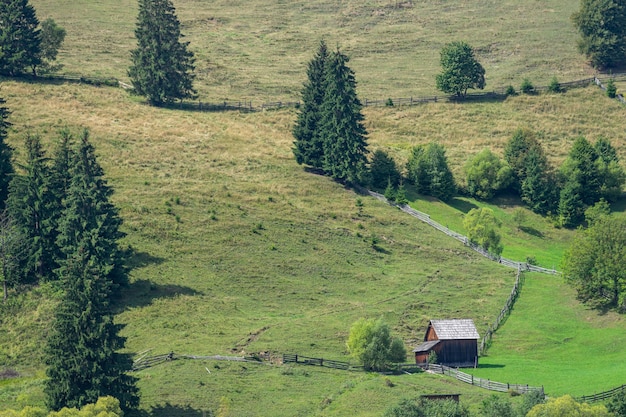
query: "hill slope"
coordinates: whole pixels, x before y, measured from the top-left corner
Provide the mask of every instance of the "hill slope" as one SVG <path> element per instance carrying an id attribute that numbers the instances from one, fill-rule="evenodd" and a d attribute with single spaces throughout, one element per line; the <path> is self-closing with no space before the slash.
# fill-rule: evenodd
<path id="1" fill-rule="evenodd" d="M 361 98 L 380 99 L 436 94 L 435 75 L 440 72 L 439 53 L 444 43 L 461 40 L 471 42 L 486 70 L 487 90 L 512 84 L 518 89 L 525 77 L 537 85 L 547 85 L 554 75 L 563 81 L 589 77 L 594 74 L 576 50 L 576 34 L 569 18 L 579 5 L 579 0 L 545 0 L 540 3 L 511 0 L 422 1 L 358 0 L 340 1 L 326 0 L 278 2 L 270 0 L 228 1 L 174 0 L 185 37 L 197 58 L 197 85 L 203 101 L 236 100 L 273 101 L 297 100 L 305 77 L 305 68 L 322 36 L 332 48 L 338 45 L 351 57 L 351 67 L 355 70 Z M 51 17 L 68 31 L 65 46 L 58 56 L 66 72 L 81 75 L 115 76 L 126 81 L 131 51 L 137 45 L 134 38 L 137 4 L 134 0 L 110 0 L 104 3 L 87 0 L 32 0 L 40 21 Z"/>

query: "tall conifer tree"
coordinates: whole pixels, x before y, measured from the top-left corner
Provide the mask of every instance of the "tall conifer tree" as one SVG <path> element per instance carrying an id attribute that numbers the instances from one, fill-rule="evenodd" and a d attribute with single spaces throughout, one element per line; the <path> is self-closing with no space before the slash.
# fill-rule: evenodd
<path id="1" fill-rule="evenodd" d="M 22 166 L 23 175 L 15 175 L 10 184 L 10 194 L 8 202 L 8 210 L 25 241 L 24 249 L 21 253 L 21 270 L 22 280 L 29 282 L 38 282 L 54 279 L 56 244 L 54 240 L 55 232 L 50 209 L 52 197 L 49 188 L 49 171 L 48 162 L 40 140 L 39 136 L 28 134 L 25 141 L 27 162 Z"/>
<path id="2" fill-rule="evenodd" d="M 315 57 L 310 61 L 307 71 L 307 81 L 304 86 L 302 93 L 302 99 L 303 103 L 293 130 L 293 135 L 295 139 L 293 151 L 298 164 L 304 164 L 318 168 L 322 168 L 323 156 L 323 140 L 320 136 L 319 128 L 321 116 L 321 108 L 325 92 L 324 86 L 326 62 L 329 56 L 326 44 L 322 39 Z"/>
<path id="3" fill-rule="evenodd" d="M 118 230 L 121 223 L 117 209 L 108 201 L 112 191 L 105 183 L 102 169 L 97 162 L 93 146 L 89 142 L 88 132 L 84 131 L 76 150 L 72 155 L 71 178 L 62 219 L 59 224 L 60 232 L 58 242 L 65 257 L 58 272 L 66 293 L 55 316 L 52 333 L 48 340 L 46 361 L 48 380 L 45 387 L 49 407 L 56 410 L 66 406 L 79 407 L 96 401 L 98 397 L 108 395 L 118 398 L 123 408 L 127 410 L 137 407 L 139 400 L 134 378 L 125 373 L 133 367 L 130 357 L 116 352 L 124 347 L 125 339 L 119 336 L 121 326 L 114 324 L 111 308 L 111 301 L 119 286 L 128 281 L 122 255 L 117 242 L 124 234 Z"/>
<path id="4" fill-rule="evenodd" d="M 9 191 L 9 185 L 13 172 L 14 172 L 12 162 L 12 148 L 6 143 L 7 135 L 7 131 L 10 124 L 7 120 L 10 114 L 8 109 L 5 105 L 6 101 L 0 97 L 0 212 L 5 209 Z"/>
<path id="5" fill-rule="evenodd" d="M 135 91 L 139 94 L 145 96 L 152 105 L 158 106 L 175 101 L 193 97 L 196 93 L 193 87 L 194 73 L 194 57 L 192 52 L 187 49 L 190 42 L 181 42 L 180 24 L 176 16 L 174 7 L 171 0 L 139 0 L 139 13 L 135 33 L 137 40 L 137 49 L 132 51 L 132 64 L 128 72 L 132 80 Z"/>
<path id="6" fill-rule="evenodd" d="M 25 0 L 2 0 L 0 4 L 0 74 L 13 76 L 21 73 L 27 68 L 31 69 L 36 76 L 36 68 L 41 62 L 41 34 L 38 28 L 39 22 L 36 16 L 35 9 Z"/>
<path id="7" fill-rule="evenodd" d="M 358 183 L 362 181 L 362 176 L 366 171 L 367 155 L 368 151 L 366 138 L 367 132 L 363 124 L 362 105 L 357 96 L 354 72 L 347 65 L 348 57 L 338 50 L 329 56 L 325 71 L 325 94 L 322 106 L 322 114 L 320 134 L 324 142 L 324 150 L 323 167 L 333 178 L 351 183 Z"/>
<path id="8" fill-rule="evenodd" d="M 126 235 L 119 230 L 122 223 L 118 209 L 108 200 L 113 193 L 104 178 L 104 173 L 96 158 L 95 150 L 89 141 L 89 132 L 84 130 L 74 151 L 71 156 L 72 160 L 70 169 L 71 179 L 67 193 L 64 210 L 58 227 L 59 235 L 57 242 L 63 255 L 67 258 L 71 257 L 84 239 L 95 239 L 97 244 L 98 261 L 111 284 L 111 289 L 115 293 L 123 286 L 128 284 L 127 270 L 124 264 L 125 260 L 123 251 L 119 247 L 118 241 Z"/>

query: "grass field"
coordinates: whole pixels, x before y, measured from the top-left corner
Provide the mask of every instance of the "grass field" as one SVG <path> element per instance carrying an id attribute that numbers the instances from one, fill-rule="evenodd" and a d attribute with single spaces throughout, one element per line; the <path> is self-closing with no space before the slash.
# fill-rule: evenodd
<path id="1" fill-rule="evenodd" d="M 483 259 L 412 218 L 370 198 L 362 197 L 325 178 L 306 172 L 292 160 L 290 128 L 295 114 L 293 110 L 253 113 L 193 113 L 150 108 L 128 97 L 122 90 L 67 84 L 37 84 L 4 82 L 1 91 L 13 113 L 11 139 L 19 152 L 24 131 L 38 131 L 50 142 L 61 126 L 88 126 L 125 221 L 126 243 L 134 248 L 132 284 L 119 307 L 118 321 L 126 324 L 127 349 L 131 354 L 150 349 L 155 353 L 210 354 L 238 354 L 268 351 L 278 355 L 284 351 L 346 361 L 345 342 L 350 324 L 360 317 L 384 317 L 410 348 L 420 341 L 428 319 L 442 317 L 473 317 L 481 333 L 491 323 L 510 291 L 514 272 Z M 294 408 L 313 415 L 340 415 L 356 404 L 374 402 L 362 415 L 377 415 L 401 396 L 441 391 L 467 392 L 467 400 L 476 404 L 488 393 L 422 375 L 392 378 L 398 389 L 387 389 L 380 377 L 306 368 L 245 367 L 199 362 L 176 362 L 139 373 L 144 409 L 155 408 L 156 415 L 181 415 L 190 410 L 218 409 L 221 397 L 229 399 L 234 414 L 293 415 Z M 502 103 L 440 104 L 400 109 L 368 109 L 366 116 L 373 146 L 390 148 L 400 160 L 412 145 L 431 138 L 418 130 L 467 116 L 467 134 L 486 131 L 493 123 L 497 105 L 500 116 L 529 120 L 542 103 L 558 103 L 565 117 L 581 120 L 580 133 L 594 133 L 597 121 L 585 118 L 582 98 L 598 105 L 608 122 L 600 131 L 612 138 L 617 133 L 621 108 L 593 88 L 570 92 L 557 98 L 551 96 L 515 97 Z M 2 362 L 19 370 L 25 377 L 0 385 L 0 402 L 6 406 L 41 402 L 41 345 L 53 304 L 44 288 L 5 307 L 0 338 Z M 543 265 L 557 261 L 572 233 L 553 229 L 548 222 L 530 216 L 528 225 L 541 233 L 531 248 Z M 459 197 L 450 207 L 418 198 L 413 204 L 451 227 L 458 225 L 464 210 L 481 203 Z M 515 231 L 508 219 L 505 256 L 528 256 L 530 237 Z M 451 164 L 459 171 L 464 155 L 451 142 L 461 134 L 449 138 Z M 499 150 L 507 138 L 507 131 L 482 142 Z M 493 206 L 506 221 L 512 203 L 503 200 Z M 566 144 L 571 125 L 549 131 Z M 510 382 L 535 383 L 520 372 Z M 422 114 L 431 114 L 430 124 L 414 122 Z M 489 355 L 499 361 L 495 343 Z M 392 120 L 400 134 L 393 135 Z M 553 159 L 563 158 L 564 148 Z M 374 248 L 372 236 L 380 242 Z"/>
<path id="2" fill-rule="evenodd" d="M 72 84 L 2 82 L 0 93 L 12 112 L 10 138 L 20 161 L 24 134 L 37 131 L 50 144 L 61 127 L 88 128 L 124 219 L 125 243 L 133 248 L 131 285 L 117 308 L 128 352 L 238 355 L 261 352 L 292 353 L 348 361 L 345 343 L 350 324 L 360 317 L 383 317 L 411 350 L 421 339 L 429 318 L 473 318 L 481 334 L 494 319 L 510 291 L 515 273 L 479 256 L 402 212 L 297 167 L 291 151 L 295 109 L 249 113 L 223 112 L 203 113 L 151 108 L 121 90 Z M 589 77 L 593 72 L 575 50 L 575 34 L 569 18 L 578 5 L 578 0 L 537 2 L 466 0 L 462 2 L 366 0 L 296 2 L 176 0 L 175 4 L 186 37 L 197 58 L 197 85 L 202 101 L 236 100 L 269 101 L 298 99 L 307 64 L 322 36 L 349 54 L 363 100 L 436 94 L 434 83 L 441 46 L 452 40 L 470 41 L 487 71 L 488 88 L 521 84 L 523 77 L 544 85 L 555 75 L 562 81 Z M 353 414 L 377 416 L 401 398 L 427 393 L 457 392 L 474 410 L 488 393 L 442 377 L 422 374 L 389 377 L 300 366 L 252 365 L 180 360 L 138 372 L 143 408 L 156 416 L 202 416 L 202 411 L 228 407 L 230 415 L 285 416 L 339 416 Z M 413 146 L 434 141 L 445 145 L 452 170 L 461 183 L 464 163 L 486 146 L 499 155 L 517 127 L 535 130 L 554 166 L 562 162 L 576 136 L 608 137 L 626 162 L 623 126 L 626 108 L 592 87 L 555 94 L 510 97 L 504 100 L 463 103 L 432 103 L 413 107 L 364 109 L 371 149 L 384 148 L 403 166 Z M 617 350 L 626 326 L 620 316 L 590 312 L 576 302 L 570 289 L 553 277 L 529 276 L 521 297 L 476 373 L 503 382 L 545 385 L 549 394 L 588 394 L 619 385 L 623 355 Z M 66 73 L 128 79 L 129 54 L 135 43 L 136 0 L 32 0 L 41 21 L 50 16 L 67 30 L 66 43 L 58 58 Z M 11 294 L 11 302 L 0 307 L 0 365 L 20 371 L 21 378 L 0 380 L 0 408 L 42 403 L 42 347 L 56 301 L 49 288 L 41 287 L 22 295 Z M 543 267 L 556 267 L 574 232 L 552 228 L 550 221 L 531 215 L 520 231 L 509 217 L 518 202 L 503 198 L 489 204 L 503 221 L 504 256 L 521 261 L 533 255 Z M 461 233 L 463 213 L 484 203 L 460 197 L 448 205 L 413 195 L 411 205 Z"/>
<path id="3" fill-rule="evenodd" d="M 554 0 L 522 2 L 515 0 L 467 0 L 460 2 L 414 0 L 403 2 L 392 0 L 350 0 L 339 2 L 328 0 L 279 2 L 267 0 L 225 1 L 175 0 L 175 4 L 185 39 L 196 56 L 197 87 L 202 101 L 239 100 L 270 101 L 298 99 L 306 68 L 322 36 L 332 48 L 338 45 L 351 57 L 351 66 L 356 73 L 361 98 L 382 99 L 436 94 L 434 78 L 439 71 L 439 51 L 446 42 L 461 40 L 468 41 L 475 47 L 487 74 L 487 90 L 512 84 L 518 89 L 525 77 L 537 85 L 547 85 L 554 75 L 563 81 L 587 78 L 595 73 L 576 52 L 576 34 L 569 17 L 578 8 L 579 0 Z M 136 0 L 110 0 L 104 3 L 87 0 L 32 0 L 41 21 L 50 16 L 68 31 L 65 43 L 58 60 L 65 65 L 64 72 L 82 75 L 114 76 L 126 81 L 131 49 L 136 45 L 134 34 L 137 11 Z"/>
<path id="4" fill-rule="evenodd" d="M 545 386 L 546 393 L 551 396 L 570 395 L 587 395 L 611 389 L 624 384 L 623 376 L 626 369 L 626 353 L 622 348 L 624 343 L 626 322 L 623 316 L 611 312 L 604 314 L 589 309 L 574 300 L 574 292 L 558 277 L 532 274 L 528 274 L 522 293 L 511 315 L 494 337 L 487 356 L 480 359 L 481 366 L 473 372 L 477 376 L 503 381 L 519 379 L 521 375 L 528 384 Z"/>

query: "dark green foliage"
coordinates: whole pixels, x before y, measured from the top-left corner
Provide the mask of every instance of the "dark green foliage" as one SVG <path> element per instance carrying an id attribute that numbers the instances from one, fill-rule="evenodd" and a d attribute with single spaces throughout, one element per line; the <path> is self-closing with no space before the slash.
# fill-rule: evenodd
<path id="1" fill-rule="evenodd" d="M 459 97 L 464 97 L 467 93 L 467 89 L 483 89 L 485 86 L 485 71 L 481 64 L 476 60 L 472 47 L 464 42 L 453 42 L 444 46 L 440 53 L 440 61 L 442 68 L 442 73 L 436 76 L 436 85 L 438 89 L 446 93 L 453 94 Z"/>
<path id="2" fill-rule="evenodd" d="M 609 98 L 615 98 L 617 94 L 617 88 L 613 79 L 612 78 L 607 82 L 606 89 L 606 93 Z"/>
<path id="3" fill-rule="evenodd" d="M 195 97 L 193 86 L 194 74 L 194 54 L 187 50 L 189 42 L 181 42 L 180 24 L 176 16 L 174 7 L 171 0 L 140 0 L 138 18 L 135 33 L 138 45 L 136 49 L 131 52 L 132 64 L 127 73 L 131 79 L 136 93 L 146 97 L 150 104 L 158 106 L 178 100 Z"/>
<path id="4" fill-rule="evenodd" d="M 122 408 L 126 410 L 134 408 L 139 404 L 135 378 L 125 374 L 132 368 L 132 360 L 127 356 L 115 352 L 124 348 L 125 339 L 119 336 L 121 326 L 114 324 L 110 302 L 120 286 L 127 283 L 127 276 L 118 242 L 123 235 L 119 230 L 121 223 L 117 210 L 109 201 L 112 192 L 103 178 L 103 172 L 96 160 L 93 146 L 88 142 L 89 135 L 85 129 L 74 152 L 70 154 L 67 149 L 70 139 L 69 135 L 63 134 L 55 162 L 61 166 L 68 161 L 62 155 L 69 155 L 71 180 L 67 192 L 65 207 L 60 221 L 58 242 L 64 257 L 57 272 L 64 288 L 64 297 L 57 310 L 51 334 L 48 340 L 46 359 L 48 379 L 45 388 L 49 407 L 55 410 L 65 407 L 79 407 L 96 401 L 98 397 L 110 395 L 120 400 Z"/>
<path id="5" fill-rule="evenodd" d="M 14 220 L 10 217 L 6 211 L 0 212 L 0 269 L 3 288 L 3 300 L 6 301 L 8 296 L 8 289 L 13 287 L 19 282 L 20 266 L 20 257 L 25 241 L 15 224 Z"/>
<path id="6" fill-rule="evenodd" d="M 463 221 L 463 225 L 471 242 L 475 243 L 490 253 L 499 256 L 502 252 L 503 248 L 500 242 L 501 237 L 497 230 L 498 230 L 502 223 L 495 217 L 494 211 L 489 208 L 476 208 L 469 211 Z"/>
<path id="7" fill-rule="evenodd" d="M 374 188 L 381 189 L 389 182 L 395 187 L 399 184 L 401 177 L 395 162 L 386 152 L 378 148 L 373 154 L 370 164 L 371 183 Z"/>
<path id="8" fill-rule="evenodd" d="M 325 92 L 325 66 L 329 55 L 326 44 L 322 39 L 315 57 L 309 63 L 307 70 L 307 80 L 302 91 L 302 103 L 293 131 L 293 135 L 295 139 L 293 150 L 296 160 L 300 164 L 305 164 L 318 168 L 322 168 L 323 156 L 323 139 L 319 134 L 321 115 L 321 108 Z"/>
<path id="9" fill-rule="evenodd" d="M 60 272 L 64 290 L 64 296 L 56 312 L 46 350 L 47 379 L 44 390 L 47 396 L 47 406 L 53 410 L 58 410 L 64 407 L 80 407 L 97 401 L 98 397 L 110 395 L 120 400 L 121 406 L 124 410 L 136 408 L 139 402 L 138 391 L 135 385 L 135 378 L 126 374 L 132 367 L 131 357 L 115 352 L 124 348 L 125 338 L 118 336 L 122 326 L 115 324 L 110 308 L 111 284 L 98 253 L 97 241 L 92 234 L 81 240 L 72 254 L 68 256 Z"/>
<path id="10" fill-rule="evenodd" d="M 507 143 L 504 153 L 505 158 L 512 170 L 513 176 L 513 187 L 518 193 L 531 210 L 541 214 L 556 211 L 558 199 L 558 189 L 554 175 L 540 143 L 533 132 L 525 129 L 518 129 Z"/>
<path id="11" fill-rule="evenodd" d="M 425 146 L 417 146 L 413 148 L 412 153 L 407 164 L 407 172 L 408 178 L 416 187 L 419 193 L 436 197 L 446 202 L 456 194 L 456 186 L 453 175 L 449 168 L 445 154 L 445 150 L 443 146 L 435 143 L 431 143 Z"/>
<path id="12" fill-rule="evenodd" d="M 552 93 L 558 93 L 562 92 L 562 89 L 558 80 L 556 76 L 554 76 L 551 80 L 551 81 L 548 87 L 548 91 Z"/>
<path id="13" fill-rule="evenodd" d="M 600 196 L 610 202 L 616 202 L 621 196 L 623 187 L 626 182 L 626 174 L 621 165 L 615 149 L 608 140 L 604 138 L 600 138 L 594 145 L 598 158 L 597 162 L 599 174 L 602 179 L 602 183 L 600 191 Z"/>
<path id="14" fill-rule="evenodd" d="M 585 220 L 589 226 L 591 226 L 600 220 L 607 216 L 611 214 L 611 209 L 609 204 L 606 200 L 602 199 L 594 205 L 586 209 L 584 214 L 585 216 Z"/>
<path id="15" fill-rule="evenodd" d="M 36 16 L 35 9 L 25 0 L 3 0 L 0 4 L 0 75 L 16 76 L 23 73 L 25 69 L 30 69 L 35 76 L 36 70 L 41 61 L 41 34 L 38 28 L 39 22 Z"/>
<path id="16" fill-rule="evenodd" d="M 349 183 L 360 183 L 366 170 L 367 160 L 367 152 L 366 130 L 363 124 L 364 117 L 361 112 L 362 106 L 356 94 L 356 82 L 353 71 L 347 66 L 348 57 L 337 50 L 328 57 L 325 73 L 325 93 L 322 105 L 322 114 L 320 134 L 324 142 L 323 169 L 334 178 Z"/>
<path id="17" fill-rule="evenodd" d="M 533 211 L 540 214 L 545 214 L 556 211 L 559 194 L 556 178 L 552 172 L 547 159 L 540 146 L 531 148 L 526 155 L 525 164 L 524 177 L 521 184 L 521 198 L 528 206 Z"/>
<path id="18" fill-rule="evenodd" d="M 601 216 L 593 222 L 591 226 L 577 236 L 564 256 L 563 267 L 563 273 L 565 278 L 576 290 L 579 299 L 595 307 L 605 308 L 616 307 L 623 311 L 626 306 L 626 268 L 626 219 L 612 216 Z"/>
<path id="19" fill-rule="evenodd" d="M 602 187 L 604 183 L 603 173 L 601 169 L 604 159 L 599 157 L 595 148 L 584 137 L 579 137 L 574 143 L 566 161 L 562 164 L 560 171 L 564 185 L 561 194 L 559 208 L 560 222 L 562 226 L 569 227 L 577 226 L 583 221 L 585 208 L 596 203 L 602 196 Z"/>
<path id="20" fill-rule="evenodd" d="M 403 183 L 401 183 L 398 188 L 396 194 L 396 203 L 400 205 L 408 204 L 408 198 L 407 200 L 406 190 Z"/>
<path id="21" fill-rule="evenodd" d="M 562 227 L 571 228 L 575 227 L 581 224 L 584 219 L 584 214 L 585 206 L 582 199 L 583 192 L 579 183 L 575 181 L 568 181 L 560 192 L 560 196 L 558 209 L 559 219 L 559 223 Z"/>
<path id="22" fill-rule="evenodd" d="M 517 95 L 517 93 L 515 89 L 512 85 L 510 85 L 506 88 L 505 93 L 505 95 L 508 96 L 513 96 Z"/>
<path id="23" fill-rule="evenodd" d="M 41 25 L 41 57 L 40 72 L 44 71 L 47 72 L 57 71 L 62 67 L 58 65 L 53 64 L 57 57 L 58 51 L 63 43 L 66 35 L 65 29 L 57 25 L 55 21 L 51 18 L 47 18 Z"/>
<path id="24" fill-rule="evenodd" d="M 396 197 L 396 190 L 392 183 L 391 184 L 391 180 L 389 180 L 387 186 L 384 191 L 384 195 L 387 200 L 393 202 L 395 201 Z"/>
<path id="25" fill-rule="evenodd" d="M 578 42 L 578 48 L 590 61 L 593 66 L 601 69 L 616 66 L 626 61 L 626 3 L 621 0 L 581 0 L 579 10 L 572 15 L 572 20 L 581 37 Z"/>
<path id="26" fill-rule="evenodd" d="M 511 404 L 507 399 L 494 395 L 482 401 L 481 406 L 481 416 L 488 417 L 516 417 L 516 414 Z"/>
<path id="27" fill-rule="evenodd" d="M 110 283 L 111 289 L 115 294 L 120 287 L 128 284 L 128 278 L 126 269 L 124 265 L 124 255 L 117 242 L 125 235 L 119 230 L 122 222 L 117 209 L 109 200 L 113 192 L 104 179 L 104 173 L 96 159 L 95 150 L 89 141 L 89 133 L 86 129 L 82 134 L 76 149 L 72 155 L 73 159 L 70 169 L 71 177 L 71 182 L 68 188 L 64 211 L 59 224 L 59 235 L 57 242 L 62 253 L 69 259 L 84 240 L 92 240 L 97 242 L 98 261 L 103 272 Z"/>
<path id="28" fill-rule="evenodd" d="M 12 157 L 13 149 L 6 143 L 7 135 L 7 131 L 10 125 L 8 121 L 9 111 L 4 105 L 6 101 L 0 97 L 0 212 L 5 209 L 9 191 L 9 185 L 13 172 Z"/>
<path id="29" fill-rule="evenodd" d="M 489 149 L 485 148 L 468 162 L 465 167 L 467 186 L 467 190 L 469 194 L 479 199 L 488 200 L 492 198 L 499 192 L 507 189 L 513 181 L 513 175 L 510 167 L 496 156 Z"/>
<path id="30" fill-rule="evenodd" d="M 529 94 L 533 93 L 535 89 L 533 85 L 529 79 L 527 78 L 525 78 L 522 83 L 520 89 L 520 91 L 524 94 Z"/>
<path id="31" fill-rule="evenodd" d="M 51 209 L 52 197 L 49 186 L 49 171 L 48 162 L 40 140 L 39 136 L 28 134 L 25 141 L 26 153 L 26 161 L 22 168 L 23 174 L 14 176 L 10 185 L 10 194 L 7 206 L 10 216 L 14 219 L 16 226 L 25 240 L 25 249 L 20 253 L 21 277 L 20 281 L 34 283 L 55 279 L 54 272 L 57 266 L 55 255 L 56 251 L 55 234 Z"/>
<path id="32" fill-rule="evenodd" d="M 622 391 L 613 396 L 606 405 L 609 412 L 613 413 L 614 417 L 626 417 L 626 392 Z"/>
<path id="33" fill-rule="evenodd" d="M 514 133 L 510 140 L 506 144 L 504 152 L 504 157 L 512 171 L 514 179 L 514 187 L 519 193 L 521 190 L 521 184 L 526 177 L 527 157 L 529 150 L 533 148 L 540 148 L 541 146 L 534 133 L 530 130 L 519 128 Z"/>

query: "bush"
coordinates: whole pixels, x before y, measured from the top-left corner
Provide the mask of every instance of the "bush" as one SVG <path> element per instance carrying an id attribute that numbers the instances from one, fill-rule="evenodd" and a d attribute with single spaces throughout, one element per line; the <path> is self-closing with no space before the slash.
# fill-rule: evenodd
<path id="1" fill-rule="evenodd" d="M 551 81 L 548 87 L 548 91 L 552 93 L 558 93 L 562 92 L 562 89 L 558 81 L 556 76 L 554 76 L 551 80 Z"/>
<path id="2" fill-rule="evenodd" d="M 613 79 L 609 79 L 606 86 L 606 93 L 609 98 L 615 98 L 617 94 L 617 89 L 616 87 Z"/>
<path id="3" fill-rule="evenodd" d="M 506 162 L 501 160 L 487 148 L 476 155 L 466 164 L 465 168 L 467 184 L 467 190 L 470 195 L 479 199 L 488 200 L 494 197 L 497 193 L 506 189 L 510 186 L 513 180 L 513 174 L 511 169 Z"/>
<path id="4" fill-rule="evenodd" d="M 508 96 L 513 96 L 517 95 L 517 93 L 515 89 L 512 85 L 510 85 L 506 88 L 505 95 Z"/>
<path id="5" fill-rule="evenodd" d="M 531 94 L 534 92 L 535 88 L 531 82 L 531 81 L 527 78 L 523 80 L 523 81 L 520 88 L 521 92 L 525 94 Z"/>
<path id="6" fill-rule="evenodd" d="M 362 318 L 352 325 L 347 343 L 346 344 L 351 355 L 361 362 L 366 370 L 370 370 L 379 371 L 388 369 L 390 364 L 396 362 L 403 362 L 406 358 L 406 350 L 402 341 L 398 338 L 392 338 L 389 326 L 380 319 L 376 321 L 371 319 L 367 320 Z"/>
<path id="7" fill-rule="evenodd" d="M 390 98 L 389 97 L 385 103 L 385 106 L 389 107 L 393 107 L 394 105 L 393 100 Z"/>

